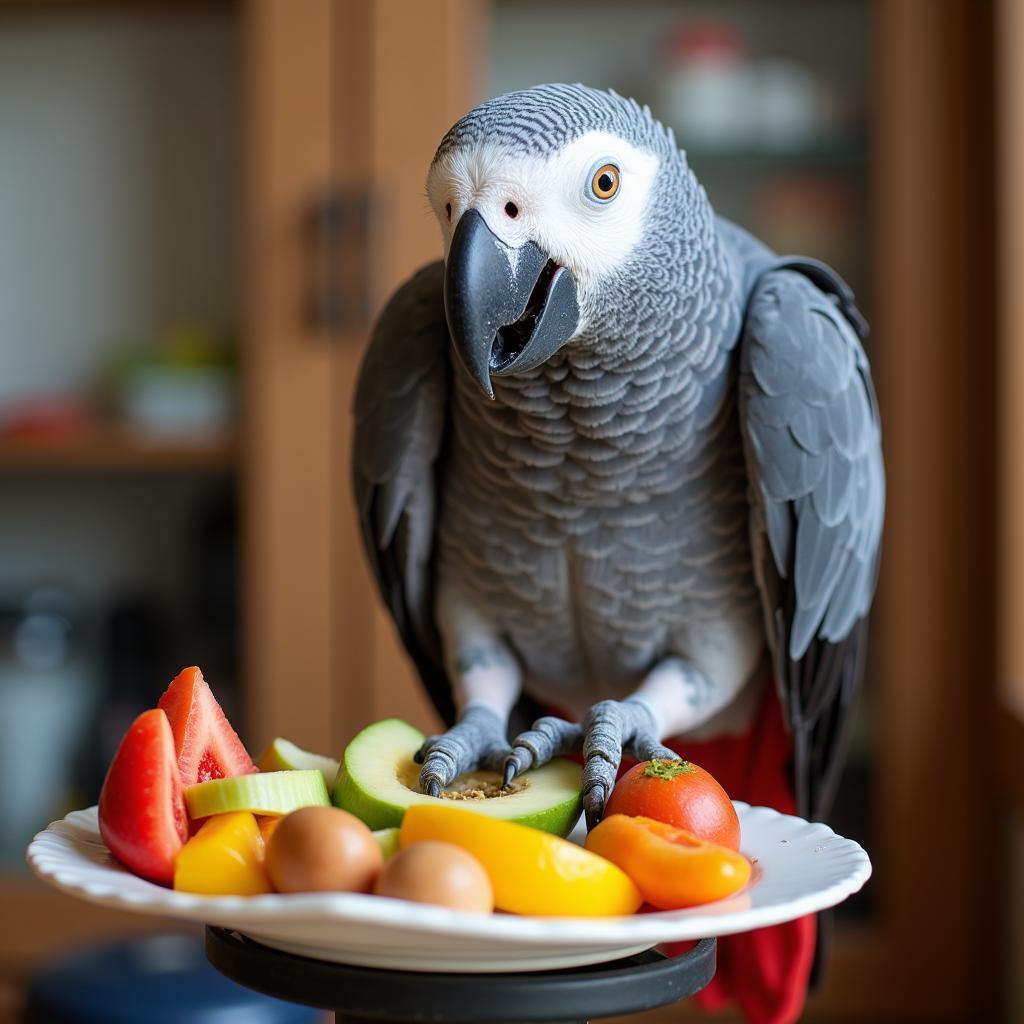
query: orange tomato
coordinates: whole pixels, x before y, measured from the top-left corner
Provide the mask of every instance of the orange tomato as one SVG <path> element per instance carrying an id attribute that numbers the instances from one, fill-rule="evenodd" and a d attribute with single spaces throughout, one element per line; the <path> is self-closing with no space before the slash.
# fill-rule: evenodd
<path id="1" fill-rule="evenodd" d="M 728 795 L 711 774 L 691 762 L 656 759 L 637 764 L 618 781 L 606 804 L 605 815 L 621 814 L 651 818 L 693 833 L 700 838 L 738 851 L 740 844 L 740 827 L 737 815 Z"/>
<path id="2" fill-rule="evenodd" d="M 614 814 L 606 818 L 588 834 L 585 847 L 617 865 L 636 885 L 647 903 L 662 910 L 681 909 L 724 898 L 738 892 L 749 880 L 752 866 L 742 855 L 730 849 L 701 839 L 689 832 L 649 818 Z"/>

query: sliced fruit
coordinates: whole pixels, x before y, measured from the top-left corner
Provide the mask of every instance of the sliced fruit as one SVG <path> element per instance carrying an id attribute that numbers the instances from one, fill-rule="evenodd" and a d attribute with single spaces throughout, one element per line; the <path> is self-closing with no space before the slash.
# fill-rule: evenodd
<path id="1" fill-rule="evenodd" d="M 272 891 L 264 867 L 264 841 L 253 814 L 246 812 L 235 812 L 210 817 L 177 854 L 174 873 L 174 889 L 181 891 L 211 895 L 258 895 Z"/>
<path id="2" fill-rule="evenodd" d="M 673 910 L 698 905 L 727 897 L 738 891 L 750 880 L 751 866 L 745 857 L 729 848 L 699 838 L 691 832 L 648 818 L 614 814 L 603 819 L 587 836 L 586 848 L 613 862 L 623 869 L 636 884 L 647 902 L 661 910 Z"/>
<path id="3" fill-rule="evenodd" d="M 340 763 L 335 759 L 303 750 L 287 739 L 277 737 L 263 753 L 259 759 L 257 766 L 263 772 L 290 770 L 301 770 L 318 769 L 323 773 L 326 785 L 332 787 L 338 774 Z"/>
<path id="4" fill-rule="evenodd" d="M 173 736 L 166 716 L 162 710 L 154 709 L 140 715 L 125 734 L 107 773 L 99 798 L 99 825 L 101 837 L 114 856 L 133 872 L 155 882 L 170 884 L 174 874 L 174 858 L 188 837 L 188 822 L 177 765 Z"/>
<path id="5" fill-rule="evenodd" d="M 193 819 L 236 811 L 246 811 L 261 815 L 283 815 L 301 807 L 316 805 L 329 806 L 331 802 L 320 770 L 271 772 L 217 779 L 186 787 L 184 793 L 189 814 Z"/>
<path id="6" fill-rule="evenodd" d="M 333 793 L 334 803 L 361 818 L 372 830 L 399 826 L 408 807 L 454 803 L 471 806 L 478 813 L 563 836 L 571 832 L 581 811 L 581 766 L 559 758 L 516 779 L 508 792 L 502 790 L 498 773 L 480 770 L 458 777 L 439 799 L 420 793 L 418 781 L 420 767 L 412 759 L 424 740 L 423 734 L 403 721 L 391 718 L 366 727 L 347 746 Z"/>
<path id="7" fill-rule="evenodd" d="M 477 858 L 492 881 L 495 907 L 513 913 L 546 916 L 607 916 L 632 914 L 642 905 L 642 896 L 628 876 L 610 861 L 556 836 L 507 821 L 501 821 L 467 809 L 434 801 L 432 805 L 416 804 L 406 811 L 399 837 L 403 849 L 423 840 L 434 840 L 459 846 Z"/>
<path id="8" fill-rule="evenodd" d="M 182 785 L 187 787 L 208 780 L 242 775 L 256 771 L 252 761 L 197 667 L 191 667 L 183 670 L 171 683 L 157 704 L 166 713 L 173 734 Z"/>
<path id="9" fill-rule="evenodd" d="M 400 847 L 399 838 L 400 830 L 396 828 L 373 830 L 372 834 L 380 846 L 384 861 L 388 860 L 397 853 Z"/>
<path id="10" fill-rule="evenodd" d="M 635 765 L 617 782 L 603 809 L 606 817 L 614 814 L 647 817 L 693 833 L 703 839 L 737 850 L 740 845 L 740 826 L 736 811 L 727 793 L 712 775 L 697 765 L 685 760 L 654 759 Z"/>

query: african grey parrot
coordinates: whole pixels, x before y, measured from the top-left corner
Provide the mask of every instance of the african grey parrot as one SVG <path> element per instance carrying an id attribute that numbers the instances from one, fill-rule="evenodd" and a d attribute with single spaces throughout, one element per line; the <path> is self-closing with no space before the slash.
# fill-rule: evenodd
<path id="1" fill-rule="evenodd" d="M 820 817 L 832 796 L 864 660 L 866 620 L 875 585 L 885 495 L 878 412 L 860 337 L 867 330 L 844 283 L 820 262 L 778 257 L 738 227 L 716 216 L 670 132 L 631 99 L 581 86 L 549 85 L 497 97 L 469 112 L 443 137 L 429 170 L 427 195 L 441 226 L 446 260 L 426 266 L 396 293 L 381 316 L 362 366 L 355 403 L 354 483 L 366 550 L 406 648 L 449 730 L 423 745 L 421 787 L 435 795 L 458 774 L 483 765 L 513 776 L 564 751 L 584 753 L 584 804 L 590 824 L 599 819 L 623 751 L 641 759 L 677 756 L 659 741 L 742 731 L 758 706 L 769 656 L 794 745 L 794 780 L 801 814 Z M 576 717 L 580 726 L 548 714 L 509 742 L 509 717 L 523 697 Z"/>

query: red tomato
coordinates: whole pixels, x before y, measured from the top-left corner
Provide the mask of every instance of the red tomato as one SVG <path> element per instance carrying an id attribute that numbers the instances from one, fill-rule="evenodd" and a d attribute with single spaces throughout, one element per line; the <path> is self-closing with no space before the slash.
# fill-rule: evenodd
<path id="1" fill-rule="evenodd" d="M 135 873 L 158 883 L 170 884 L 173 880 L 175 855 L 188 837 L 188 821 L 178 769 L 173 736 L 166 716 L 161 709 L 153 709 L 140 715 L 125 734 L 109 769 L 101 791 L 99 803 L 99 828 L 104 842 L 118 860 Z"/>
<path id="2" fill-rule="evenodd" d="M 173 734 L 182 785 L 186 787 L 207 780 L 252 773 L 257 770 L 198 668 L 191 667 L 183 670 L 170 684 L 159 700 L 158 707 L 166 713 Z"/>
<path id="3" fill-rule="evenodd" d="M 726 792 L 710 773 L 690 762 L 658 759 L 637 764 L 619 780 L 608 800 L 604 812 L 605 816 L 616 814 L 650 818 L 693 833 L 700 838 L 736 851 L 740 844 L 740 826 L 735 810 Z"/>

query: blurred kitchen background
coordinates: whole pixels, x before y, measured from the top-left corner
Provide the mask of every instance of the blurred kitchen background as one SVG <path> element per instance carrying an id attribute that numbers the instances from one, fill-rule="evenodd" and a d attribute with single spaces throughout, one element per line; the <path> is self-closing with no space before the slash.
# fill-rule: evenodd
<path id="1" fill-rule="evenodd" d="M 1024 388 L 1024 11 L 1020 0 L 567 0 L 353 0 L 153 2 L 0 0 L 0 909 L 0 1014 L 15 1019 L 27 978 L 59 951 L 155 924 L 91 908 L 42 889 L 23 865 L 31 834 L 71 808 L 92 804 L 122 731 L 182 666 L 198 662 L 254 754 L 275 734 L 332 754 L 368 720 L 396 713 L 428 728 L 433 720 L 377 604 L 359 549 L 348 487 L 349 401 L 370 318 L 401 279 L 439 253 L 439 235 L 422 191 L 435 143 L 459 114 L 489 95 L 548 81 L 580 81 L 635 96 L 672 127 L 715 206 L 778 249 L 826 259 L 851 283 L 874 330 L 868 345 L 880 398 L 889 478 L 886 546 L 867 690 L 833 826 L 865 844 L 877 867 L 872 883 L 838 912 L 831 969 L 806 1018 L 823 1021 L 1024 1021 L 1024 427 L 1017 388 Z M 643 1019 L 690 1019 L 676 1008 Z"/>

